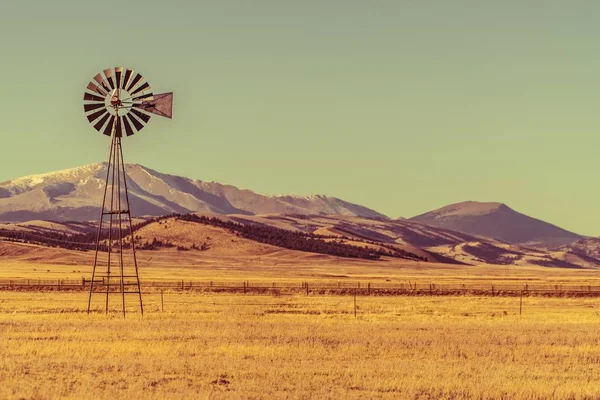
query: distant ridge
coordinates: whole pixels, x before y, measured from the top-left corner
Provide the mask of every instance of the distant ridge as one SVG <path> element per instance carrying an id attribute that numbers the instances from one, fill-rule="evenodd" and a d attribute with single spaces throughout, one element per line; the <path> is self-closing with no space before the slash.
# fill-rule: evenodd
<path id="1" fill-rule="evenodd" d="M 474 235 L 484 236 L 512 244 L 524 244 L 550 246 L 569 244 L 584 237 L 551 224 L 520 213 L 501 203 L 467 201 L 446 206 L 439 209 L 416 216 L 409 220 L 436 227 L 454 230 Z"/>
<path id="2" fill-rule="evenodd" d="M 305 196 L 282 195 L 278 196 L 268 196 L 216 182 L 207 182 L 174 175 L 165 174 L 137 164 L 126 164 L 126 169 L 133 215 L 159 216 L 175 213 L 207 212 L 219 214 L 243 214 L 247 215 L 262 214 L 320 214 L 387 218 L 386 216 L 371 209 L 336 198 L 323 195 Z M 106 163 L 98 163 L 59 171 L 22 177 L 0 183 L 0 221 L 22 222 L 36 219 L 85 221 L 97 219 L 102 200 L 106 170 Z"/>
<path id="3" fill-rule="evenodd" d="M 181 251 L 198 251 L 231 256 L 269 253 L 283 249 L 340 256 L 382 260 L 387 263 L 392 258 L 406 258 L 413 262 L 426 262 L 476 265 L 487 264 L 523 266 L 540 266 L 564 268 L 598 268 L 600 264 L 600 243 L 598 239 L 582 239 L 567 245 L 551 249 L 505 243 L 500 241 L 422 224 L 412 221 L 350 216 L 285 214 L 251 215 L 227 215 L 198 213 L 194 214 L 176 215 L 139 220 L 135 236 L 139 238 L 138 249 L 149 251 L 175 247 Z M 31 221 L 24 223 L 0 223 L 0 259 L 7 254 L 2 248 L 3 241 L 12 241 L 49 246 L 60 246 L 67 250 L 93 248 L 96 229 L 96 223 Z M 319 238 L 330 244 L 306 239 Z M 342 248 L 336 244 L 343 244 L 356 247 Z M 192 222 L 201 222 L 202 228 Z"/>

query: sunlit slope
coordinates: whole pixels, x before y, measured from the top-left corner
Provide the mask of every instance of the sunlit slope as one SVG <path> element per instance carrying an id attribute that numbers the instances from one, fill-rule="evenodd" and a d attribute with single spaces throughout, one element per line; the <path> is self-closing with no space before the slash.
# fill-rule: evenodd
<path id="1" fill-rule="evenodd" d="M 510 243 L 481 235 L 474 235 L 403 219 L 394 220 L 375 218 L 337 216 L 301 215 L 263 215 L 261 216 L 228 216 L 233 219 L 241 222 L 245 221 L 275 226 L 286 229 L 304 231 L 328 236 L 395 246 L 425 257 L 430 261 L 447 262 L 452 260 L 472 265 L 485 264 L 510 265 L 537 265 L 551 267 L 578 268 L 595 268 L 600 266 L 600 246 L 593 240 L 582 240 L 570 247 L 550 249 Z M 481 212 L 487 212 L 484 208 Z"/>
<path id="2" fill-rule="evenodd" d="M 134 233 L 139 244 L 150 243 L 155 239 L 188 249 L 199 249 L 193 251 L 199 251 L 206 252 L 207 255 L 220 255 L 259 256 L 273 253 L 281 249 L 280 248 L 257 242 L 243 238 L 236 234 L 225 229 L 216 227 L 178 220 L 174 218 L 171 218 L 155 222 L 143 227 Z"/>

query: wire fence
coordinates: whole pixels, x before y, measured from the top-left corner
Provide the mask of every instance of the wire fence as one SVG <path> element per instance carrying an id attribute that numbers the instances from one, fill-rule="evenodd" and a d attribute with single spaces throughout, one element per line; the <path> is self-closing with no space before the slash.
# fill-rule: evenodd
<path id="1" fill-rule="evenodd" d="M 406 283 L 389 282 L 341 281 L 258 281 L 174 280 L 144 281 L 140 282 L 144 293 L 167 291 L 226 292 L 234 293 L 275 295 L 286 294 L 329 295 L 371 295 L 375 296 L 428 295 L 436 296 L 447 295 L 523 296 L 574 297 L 600 297 L 600 285 L 534 283 L 513 284 L 509 283 L 435 283 L 406 281 Z M 14 290 L 21 291 L 34 290 L 72 291 L 76 290 L 83 291 L 90 289 L 91 280 L 83 278 L 78 280 L 60 279 L 0 279 L 0 290 Z M 105 278 L 94 280 L 94 290 L 103 291 L 107 289 L 118 290 L 121 284 L 119 278 L 109 279 Z"/>

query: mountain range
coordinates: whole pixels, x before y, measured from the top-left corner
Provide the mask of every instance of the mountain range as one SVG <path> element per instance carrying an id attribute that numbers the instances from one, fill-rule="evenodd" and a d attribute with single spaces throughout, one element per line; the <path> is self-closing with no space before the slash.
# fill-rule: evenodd
<path id="1" fill-rule="evenodd" d="M 576 251 L 584 258 L 588 253 L 584 250 L 596 241 L 577 234 L 520 213 L 501 203 L 462 202 L 407 219 L 393 220 L 375 210 L 337 198 L 324 195 L 301 196 L 289 195 L 270 196 L 215 182 L 207 182 L 174 175 L 165 174 L 137 164 L 126 164 L 126 173 L 133 216 L 161 216 L 171 214 L 199 213 L 245 217 L 274 215 L 281 216 L 310 216 L 311 224 L 305 231 L 331 227 L 341 230 L 350 222 L 344 218 L 358 218 L 361 222 L 352 222 L 371 239 L 384 242 L 392 242 L 431 249 L 437 246 L 458 246 L 462 243 L 484 242 L 493 246 L 519 245 L 548 250 L 567 246 L 578 241 Z M 69 221 L 96 221 L 100 212 L 107 167 L 105 162 L 60 171 L 27 176 L 0 183 L 0 222 L 22 222 L 36 220 Z M 320 224 L 318 217 L 339 217 L 337 223 Z M 369 234 L 370 225 L 385 225 L 385 229 L 375 228 Z M 444 254 L 455 250 L 444 248 L 439 250 Z M 266 219 L 270 224 L 275 219 Z"/>
<path id="2" fill-rule="evenodd" d="M 206 182 L 173 175 L 164 174 L 137 164 L 126 164 L 127 181 L 133 216 L 157 216 L 174 213 L 205 212 L 219 214 L 321 214 L 388 218 L 382 214 L 366 207 L 324 195 L 302 196 L 283 195 L 277 196 L 269 196 L 215 182 Z M 23 177 L 0 183 L 0 221 L 21 222 L 35 219 L 85 221 L 98 219 L 103 197 L 107 163 L 99 163 L 55 172 Z"/>

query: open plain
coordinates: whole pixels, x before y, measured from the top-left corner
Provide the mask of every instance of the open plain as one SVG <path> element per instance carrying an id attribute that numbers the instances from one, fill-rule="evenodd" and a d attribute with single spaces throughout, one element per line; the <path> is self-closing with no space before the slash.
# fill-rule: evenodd
<path id="1" fill-rule="evenodd" d="M 193 291 L 165 290 L 162 304 L 159 291 L 144 286 L 145 316 L 135 312 L 134 301 L 125 320 L 119 315 L 117 296 L 108 315 L 97 311 L 86 315 L 87 291 L 5 290 L 0 293 L 0 398 L 16 399 L 73 398 L 298 398 L 361 398 L 464 399 L 477 398 L 580 399 L 600 397 L 596 368 L 600 362 L 600 303 L 596 297 L 547 298 L 533 295 L 524 297 L 521 310 L 519 297 L 461 296 L 356 296 L 356 310 L 353 295 L 206 293 Z M 355 261 L 326 256 L 283 251 L 257 257 L 203 257 L 197 261 L 190 252 L 164 251 L 140 252 L 142 281 L 197 280 L 272 282 L 361 282 L 386 283 L 421 282 L 481 284 L 598 284 L 595 270 L 574 270 L 538 267 L 469 266 L 397 261 Z M 4 244 L 4 256 L 0 264 L 0 279 L 76 279 L 90 276 L 89 254 L 36 247 L 34 252 L 14 249 L 25 244 Z M 30 259 L 44 250 L 46 263 Z"/>
<path id="2" fill-rule="evenodd" d="M 600 362 L 600 308 L 596 299 L 565 299 L 527 298 L 520 317 L 518 299 L 495 297 L 359 297 L 355 316 L 352 296 L 257 296 L 222 294 L 167 293 L 163 313 L 158 294 L 146 295 L 146 315 L 129 314 L 124 320 L 117 313 L 85 315 L 86 294 L 81 292 L 0 292 L 0 398 L 7 398 L 199 398 L 357 398 L 444 398 L 448 399 L 489 398 L 569 399 L 598 398 L 597 367 Z"/>

